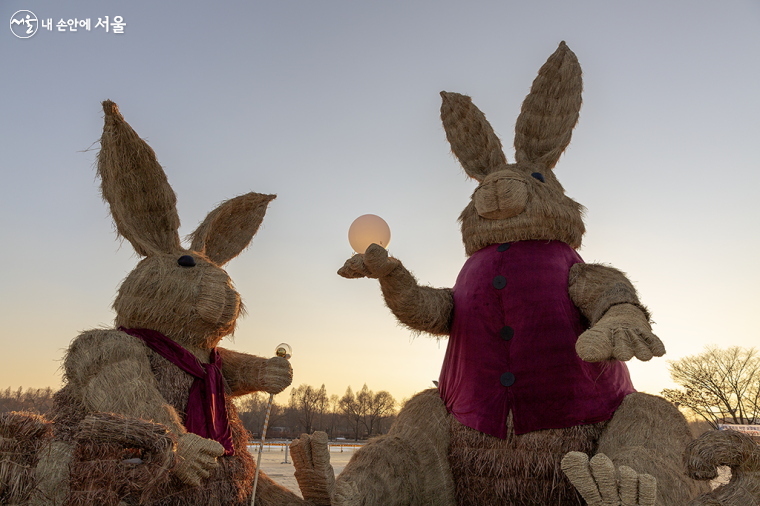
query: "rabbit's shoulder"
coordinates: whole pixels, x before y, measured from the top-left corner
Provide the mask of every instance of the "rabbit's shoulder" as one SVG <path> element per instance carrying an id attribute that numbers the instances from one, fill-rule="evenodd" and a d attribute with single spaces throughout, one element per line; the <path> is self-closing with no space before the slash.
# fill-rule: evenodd
<path id="1" fill-rule="evenodd" d="M 105 368 L 120 362 L 130 361 L 135 363 L 140 367 L 150 368 L 147 346 L 140 340 L 121 331 L 114 329 L 94 329 L 83 332 L 73 340 L 66 353 L 64 360 L 64 373 L 69 382 L 76 386 L 82 386 Z"/>

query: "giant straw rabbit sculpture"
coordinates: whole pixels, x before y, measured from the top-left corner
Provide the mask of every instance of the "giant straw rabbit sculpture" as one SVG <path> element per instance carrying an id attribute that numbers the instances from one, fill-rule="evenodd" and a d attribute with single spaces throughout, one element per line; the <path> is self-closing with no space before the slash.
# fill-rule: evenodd
<path id="1" fill-rule="evenodd" d="M 644 361 L 666 353 L 663 344 L 651 331 L 649 313 L 624 273 L 609 266 L 584 263 L 577 253 L 584 232 L 583 207 L 566 196 L 552 169 L 569 143 L 581 106 L 581 69 L 573 52 L 563 42 L 538 73 L 516 123 L 516 163 L 508 164 L 500 142 L 482 112 L 464 95 L 442 92 L 441 118 L 451 147 L 468 175 L 480 183 L 459 219 L 467 258 L 453 289 L 421 286 L 404 266 L 377 244 L 348 260 L 338 273 L 346 278 L 378 278 L 386 304 L 401 323 L 418 332 L 450 337 L 437 389 L 421 392 L 406 404 L 388 435 L 375 439 L 356 454 L 336 480 L 329 465 L 324 435 L 304 436 L 293 444 L 293 456 L 304 497 L 320 504 L 346 505 L 619 505 L 683 505 L 709 489 L 685 475 L 682 458 L 692 438 L 687 423 L 677 409 L 662 398 L 635 392 L 624 362 L 634 357 Z M 715 476 L 715 466 L 731 452 L 695 452 L 690 456 L 691 475 L 704 479 Z M 733 487 L 757 482 L 759 463 L 747 448 L 734 455 L 732 462 L 755 470 L 735 473 Z M 723 490 L 723 495 L 700 499 L 694 504 L 752 505 L 727 499 L 738 495 Z M 710 437 L 697 447 L 711 448 Z"/>
<path id="2" fill-rule="evenodd" d="M 255 465 L 247 449 L 248 436 L 237 414 L 231 398 L 257 391 L 279 393 L 292 382 L 292 370 L 286 358 L 262 358 L 222 348 L 217 343 L 233 332 L 244 307 L 223 266 L 248 246 L 275 195 L 248 193 L 219 204 L 191 235 L 191 246 L 187 249 L 180 244 L 175 195 L 153 151 L 125 121 L 114 102 L 103 102 L 105 121 L 97 170 L 104 200 L 108 203 L 119 235 L 128 240 L 143 259 L 123 281 L 113 305 L 116 315 L 114 328 L 89 330 L 72 341 L 64 359 L 64 387 L 55 396 L 52 442 L 40 452 L 36 472 L 37 492 L 32 503 L 42 505 L 57 504 L 250 505 Z M 304 504 L 304 500 L 260 474 L 255 504 L 266 505 Z"/>

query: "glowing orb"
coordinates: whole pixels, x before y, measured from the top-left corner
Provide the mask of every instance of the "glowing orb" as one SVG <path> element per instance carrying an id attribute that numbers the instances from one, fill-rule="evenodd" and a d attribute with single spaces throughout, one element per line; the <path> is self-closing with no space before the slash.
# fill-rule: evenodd
<path id="1" fill-rule="evenodd" d="M 369 246 L 373 243 L 377 244 L 387 249 L 389 243 L 391 238 L 391 233 L 388 224 L 380 217 L 372 214 L 369 214 L 358 217 L 351 225 L 348 232 L 349 242 L 354 251 L 363 254 Z"/>

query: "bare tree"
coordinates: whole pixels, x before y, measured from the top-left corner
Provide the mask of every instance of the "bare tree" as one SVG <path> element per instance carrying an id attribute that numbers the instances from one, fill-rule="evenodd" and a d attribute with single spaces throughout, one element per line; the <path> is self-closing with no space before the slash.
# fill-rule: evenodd
<path id="1" fill-rule="evenodd" d="M 262 431 L 265 420 L 269 396 L 262 392 L 255 392 L 250 394 L 236 398 L 234 401 L 239 416 L 244 426 L 249 433 L 258 435 Z M 286 415 L 284 407 L 273 400 L 272 406 L 270 412 L 269 427 L 277 426 L 284 420 Z"/>
<path id="2" fill-rule="evenodd" d="M 362 425 L 365 429 L 367 436 L 372 435 L 372 419 L 370 415 L 372 400 L 374 393 L 368 389 L 368 387 L 365 383 L 360 391 L 356 393 L 356 398 L 358 407 L 358 411 L 360 415 L 360 420 Z"/>
<path id="3" fill-rule="evenodd" d="M 661 393 L 665 398 L 677 405 L 685 406 L 697 415 L 708 421 L 715 429 L 719 423 L 751 424 L 760 423 L 760 354 L 753 348 L 747 349 L 732 347 L 724 350 L 714 346 L 708 346 L 703 353 L 668 362 L 668 366 L 672 379 L 684 389 L 664 389 Z"/>
<path id="4" fill-rule="evenodd" d="M 396 401 L 388 391 L 381 391 L 376 394 L 372 391 L 364 384 L 361 391 L 356 395 L 358 406 L 358 410 L 361 416 L 361 422 L 370 436 L 376 433 L 380 432 L 380 423 L 383 418 L 392 415 L 395 411 Z"/>
<path id="5" fill-rule="evenodd" d="M 316 426 L 320 430 L 326 430 L 326 416 L 329 412 L 330 400 L 327 394 L 326 389 L 324 384 L 322 384 L 317 394 L 316 403 L 316 411 L 318 416 L 318 420 Z"/>
<path id="6" fill-rule="evenodd" d="M 289 406 L 297 418 L 299 424 L 305 432 L 310 434 L 314 429 L 314 425 L 317 420 L 317 417 L 324 413 L 324 410 L 329 403 L 324 385 L 318 390 L 306 384 L 303 384 L 298 387 L 291 390 Z"/>
<path id="7" fill-rule="evenodd" d="M 358 441 L 360 434 L 360 429 L 362 417 L 362 414 L 360 405 L 350 386 L 346 389 L 346 392 L 339 402 L 339 408 L 341 413 L 346 419 L 349 426 L 353 432 L 355 437 L 355 441 Z"/>
<path id="8" fill-rule="evenodd" d="M 340 414 L 339 409 L 340 401 L 339 397 L 335 393 L 329 397 L 329 407 L 328 422 L 326 425 L 326 431 L 330 437 L 334 437 L 338 425 Z"/>
<path id="9" fill-rule="evenodd" d="M 372 408 L 373 415 L 376 419 L 377 433 L 383 433 L 382 425 L 385 420 L 390 419 L 396 414 L 396 407 L 397 403 L 393 396 L 387 391 L 382 390 L 376 393 L 373 399 Z"/>

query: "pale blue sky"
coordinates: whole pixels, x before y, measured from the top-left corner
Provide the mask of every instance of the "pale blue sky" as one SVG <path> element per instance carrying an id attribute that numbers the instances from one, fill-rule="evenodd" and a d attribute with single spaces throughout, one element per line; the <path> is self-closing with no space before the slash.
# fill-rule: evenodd
<path id="1" fill-rule="evenodd" d="M 582 257 L 626 270 L 654 315 L 655 330 L 669 349 L 665 358 L 630 365 L 636 387 L 654 393 L 670 385 L 665 361 L 701 351 L 706 344 L 750 346 L 758 345 L 760 165 L 753 150 L 760 138 L 760 59 L 760 4 L 756 0 L 700 1 L 374 1 L 283 0 L 226 2 L 122 0 L 1 0 L 0 61 L 3 65 L 0 182 L 0 265 L 0 334 L 4 348 L 0 386 L 59 387 L 61 353 L 81 330 L 112 324 L 110 305 L 120 282 L 138 261 L 129 243 L 118 244 L 106 206 L 100 200 L 93 164 L 102 127 L 101 100 L 115 100 L 129 123 L 152 145 L 177 194 L 183 235 L 189 233 L 219 201 L 249 191 L 278 194 L 249 250 L 227 266 L 249 310 L 229 348 L 268 356 L 281 340 L 293 345 L 294 384 L 326 385 L 328 392 L 342 395 L 347 386 L 390 390 L 399 400 L 427 387 L 437 378 L 446 345 L 399 328 L 383 304 L 376 281 L 341 279 L 335 272 L 351 253 L 346 231 L 355 217 L 369 212 L 383 217 L 393 230 L 390 250 L 425 284 L 451 287 L 465 258 L 456 220 L 474 188 L 450 152 L 438 116 L 441 90 L 470 94 L 500 135 L 511 161 L 514 121 L 537 70 L 563 39 L 578 56 L 584 71 L 584 104 L 573 141 L 555 170 L 570 196 L 589 208 Z M 11 15 L 19 9 L 31 10 L 41 19 L 92 19 L 91 31 L 40 31 L 30 39 L 16 39 L 8 27 Z M 122 35 L 93 27 L 103 16 L 122 16 L 127 25 Z"/>

